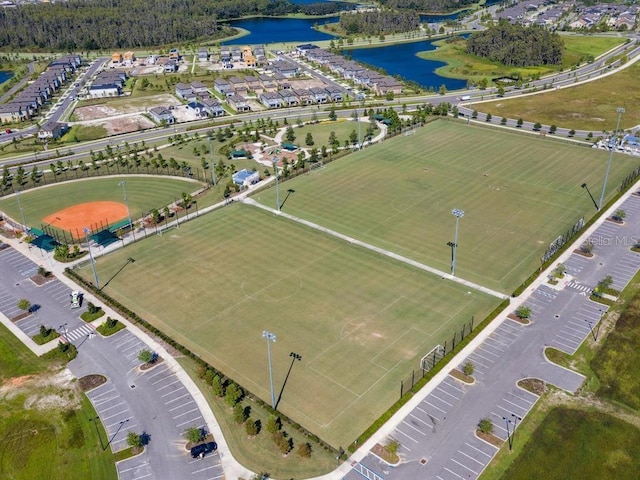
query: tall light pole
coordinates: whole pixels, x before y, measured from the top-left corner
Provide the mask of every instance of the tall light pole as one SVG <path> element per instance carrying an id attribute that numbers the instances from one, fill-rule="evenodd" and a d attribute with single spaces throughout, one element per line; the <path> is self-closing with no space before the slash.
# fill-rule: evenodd
<path id="1" fill-rule="evenodd" d="M 88 236 L 90 232 L 90 228 L 84 227 L 85 238 L 87 246 L 88 249 L 93 272 L 95 285 L 98 290 L 100 289 L 99 284 L 96 268 L 94 259 L 92 254 L 91 247 L 89 243 L 89 238 Z"/>
<path id="2" fill-rule="evenodd" d="M 460 209 L 452 209 L 452 213 L 456 218 L 455 234 L 454 241 L 452 247 L 451 275 L 455 277 L 456 256 L 456 252 L 458 244 L 458 239 L 459 219 L 464 216 L 464 211 Z"/>
<path id="3" fill-rule="evenodd" d="M 622 113 L 625 113 L 625 109 L 619 106 L 616 110 L 618 114 L 617 124 L 614 133 L 613 140 L 610 144 L 610 154 L 606 170 L 603 186 L 599 203 L 598 210 L 602 209 L 605 194 L 606 186 L 612 161 L 613 154 L 615 149 L 617 134 L 619 127 Z"/>
<path id="4" fill-rule="evenodd" d="M 212 180 L 212 185 L 216 185 L 217 180 L 215 174 L 215 170 L 214 153 L 212 143 L 212 136 L 210 136 L 209 139 L 209 145 L 211 153 L 211 160 Z M 213 130 L 211 133 L 212 133 L 213 136 Z"/>
<path id="5" fill-rule="evenodd" d="M 271 404 L 273 409 L 276 410 L 276 402 L 273 381 L 272 367 L 270 347 L 271 342 L 276 342 L 276 335 L 272 333 L 265 330 L 262 333 L 263 338 L 265 338 L 267 342 L 268 361 L 270 382 L 271 396 L 271 400 L 272 400 Z"/>
<path id="6" fill-rule="evenodd" d="M 275 156 L 272 159 L 272 160 L 274 167 L 275 178 L 276 188 L 276 196 L 277 208 L 278 214 L 281 210 L 280 201 L 279 189 L 278 176 L 278 169 L 277 165 L 279 158 Z"/>
<path id="7" fill-rule="evenodd" d="M 117 184 L 123 188 L 124 201 L 127 209 L 127 213 L 129 225 L 129 228 L 133 229 L 132 221 L 130 213 L 127 195 L 126 190 L 126 181 L 124 180 L 120 182 Z"/>
<path id="8" fill-rule="evenodd" d="M 584 183 L 580 186 L 585 189 L 589 195 L 597 211 L 598 210 L 599 210 L 598 204 L 597 204 L 586 183 Z"/>
<path id="9" fill-rule="evenodd" d="M 20 192 L 21 191 L 17 190 L 15 192 L 19 209 L 21 216 L 23 227 L 23 229 L 27 230 L 27 226 L 21 202 L 20 196 Z"/>

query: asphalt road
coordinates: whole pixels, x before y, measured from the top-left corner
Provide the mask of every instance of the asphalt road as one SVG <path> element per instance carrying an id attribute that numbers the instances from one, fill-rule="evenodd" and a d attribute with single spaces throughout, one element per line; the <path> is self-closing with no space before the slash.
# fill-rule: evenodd
<path id="1" fill-rule="evenodd" d="M 86 307 L 70 310 L 70 287 L 56 278 L 39 288 L 28 278 L 37 272 L 38 264 L 12 248 L 0 250 L 0 312 L 10 319 L 22 312 L 16 307 L 19 298 L 26 298 L 39 307 L 30 317 L 14 322 L 15 326 L 30 337 L 38 333 L 41 324 L 55 329 L 67 340 L 78 347 L 78 357 L 69 363 L 68 368 L 78 378 L 90 374 L 100 374 L 107 377 L 107 382 L 87 393 L 107 433 L 107 438 L 100 438 L 104 448 L 111 448 L 114 452 L 126 448 L 126 437 L 128 432 L 149 434 L 150 440 L 142 455 L 117 463 L 119 480 L 172 480 L 176 479 L 213 480 L 224 477 L 218 452 L 209 453 L 204 459 L 192 459 L 185 447 L 186 442 L 182 437 L 184 430 L 192 426 L 206 428 L 205 420 L 194 399 L 177 374 L 164 361 L 142 373 L 137 355 L 142 349 L 151 349 L 127 328 L 106 339 L 96 333 L 94 327 L 79 318 Z"/>
<path id="2" fill-rule="evenodd" d="M 593 258 L 587 258 L 573 252 L 565 262 L 568 275 L 556 286 L 542 284 L 532 291 L 525 302 L 533 311 L 532 322 L 526 325 L 507 319 L 467 357 L 475 366 L 475 384 L 467 385 L 449 376 L 434 388 L 410 414 L 401 420 L 390 435 L 400 442 L 401 464 L 392 468 L 370 453 L 343 478 L 350 480 L 362 479 L 363 472 L 371 478 L 413 479 L 426 478 L 443 480 L 477 478 L 498 450 L 477 437 L 474 432 L 480 418 L 491 418 L 496 435 L 506 441 L 537 401 L 537 396 L 519 387 L 516 382 L 525 378 L 538 378 L 569 392 L 575 392 L 583 382 L 582 375 L 550 363 L 544 355 L 544 349 L 551 346 L 572 355 L 587 337 L 598 338 L 600 320 L 609 307 L 589 300 L 590 291 L 608 274 L 614 278 L 613 288 L 622 290 L 640 268 L 640 255 L 630 250 L 637 238 L 637 226 L 640 222 L 640 196 L 631 195 L 621 206 L 628 213 L 623 226 L 605 220 L 590 237 L 595 246 Z M 519 441 L 515 435 L 511 441 Z"/>

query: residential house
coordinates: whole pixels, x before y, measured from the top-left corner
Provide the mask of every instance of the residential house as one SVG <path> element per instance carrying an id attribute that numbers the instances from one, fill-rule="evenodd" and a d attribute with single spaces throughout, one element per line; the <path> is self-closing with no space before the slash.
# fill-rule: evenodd
<path id="1" fill-rule="evenodd" d="M 247 86 L 244 80 L 236 76 L 232 76 L 227 79 L 231 87 L 235 94 L 243 96 L 247 96 L 248 92 Z"/>
<path id="2" fill-rule="evenodd" d="M 208 116 L 205 106 L 200 102 L 198 101 L 193 101 L 189 103 L 188 102 L 187 108 L 194 113 L 197 118 L 204 118 Z"/>
<path id="3" fill-rule="evenodd" d="M 238 62 L 242 61 L 242 52 L 240 48 L 236 47 L 232 47 L 231 52 L 231 58 L 233 62 Z"/>
<path id="4" fill-rule="evenodd" d="M 175 92 L 176 96 L 183 100 L 190 101 L 195 100 L 196 95 L 194 93 L 191 86 L 181 82 L 175 85 Z"/>
<path id="5" fill-rule="evenodd" d="M 238 112 L 246 112 L 250 111 L 250 107 L 247 100 L 243 97 L 234 93 L 233 95 L 227 97 L 227 101 L 231 108 L 232 108 Z"/>
<path id="6" fill-rule="evenodd" d="M 209 53 L 208 49 L 205 47 L 200 47 L 197 54 L 198 60 L 200 62 L 207 62 L 209 59 L 210 54 Z"/>
<path id="7" fill-rule="evenodd" d="M 123 61 L 123 56 L 121 52 L 114 52 L 112 55 L 111 60 L 112 64 L 121 64 Z"/>
<path id="8" fill-rule="evenodd" d="M 7 123 L 15 123 L 28 120 L 32 117 L 25 108 L 19 105 L 12 103 L 8 103 L 6 104 L 0 104 L 0 122 Z"/>
<path id="9" fill-rule="evenodd" d="M 256 46 L 253 51 L 253 54 L 255 58 L 256 62 L 256 66 L 262 65 L 266 63 L 266 55 L 264 46 Z"/>
<path id="10" fill-rule="evenodd" d="M 56 140 L 62 136 L 68 129 L 68 124 L 63 123 L 48 121 L 39 128 L 38 135 L 38 140 Z"/>
<path id="11" fill-rule="evenodd" d="M 208 115 L 212 117 L 216 117 L 223 116 L 225 113 L 224 107 L 215 99 L 207 98 L 200 101 L 204 107 L 204 108 Z"/>
<path id="12" fill-rule="evenodd" d="M 136 57 L 134 53 L 135 52 L 129 51 L 124 53 L 123 58 L 123 63 L 130 66 L 131 65 L 136 61 Z"/>
<path id="13" fill-rule="evenodd" d="M 164 107 L 160 106 L 151 108 L 148 112 L 152 119 L 157 123 L 163 124 L 170 125 L 175 123 L 175 118 L 171 109 Z"/>
<path id="14" fill-rule="evenodd" d="M 177 60 L 181 59 L 180 58 L 179 50 L 175 48 L 173 49 L 171 49 L 169 53 L 169 59 Z"/>
<path id="15" fill-rule="evenodd" d="M 277 84 L 271 76 L 265 74 L 261 74 L 258 78 L 259 78 L 259 80 L 262 85 L 263 91 L 272 92 L 276 92 L 278 87 Z"/>
<path id="16" fill-rule="evenodd" d="M 155 55 L 149 55 L 146 60 L 146 64 L 149 65 L 155 65 L 158 59 L 159 58 Z"/>
<path id="17" fill-rule="evenodd" d="M 386 76 L 381 79 L 374 84 L 374 89 L 377 95 L 384 95 L 388 93 L 401 94 L 403 89 L 402 85 L 399 81 L 394 78 L 390 76 Z"/>
<path id="18" fill-rule="evenodd" d="M 263 92 L 259 97 L 260 102 L 264 104 L 268 108 L 278 108 L 282 107 L 283 99 L 278 92 Z"/>
<path id="19" fill-rule="evenodd" d="M 163 68 L 165 73 L 174 73 L 178 71 L 178 66 L 177 62 L 173 59 L 168 59 L 170 60 L 165 61 L 164 66 Z"/>
<path id="20" fill-rule="evenodd" d="M 226 79 L 222 78 L 216 78 L 214 81 L 214 90 L 225 96 L 229 96 L 229 95 L 233 94 L 232 88 L 231 85 Z"/>
<path id="21" fill-rule="evenodd" d="M 232 62 L 232 58 L 231 53 L 228 47 L 222 47 L 220 53 L 220 62 L 224 64 L 230 63 Z"/>
<path id="22" fill-rule="evenodd" d="M 247 86 L 248 91 L 258 94 L 262 93 L 263 89 L 262 90 L 262 85 L 257 77 L 253 76 L 245 76 L 244 81 Z"/>
<path id="23" fill-rule="evenodd" d="M 322 104 L 327 103 L 329 96 L 328 92 L 323 88 L 319 87 L 313 87 L 309 89 L 309 90 L 316 104 L 317 103 Z"/>
<path id="24" fill-rule="evenodd" d="M 311 105 L 315 103 L 314 97 L 312 93 L 307 89 L 296 89 L 291 93 L 295 93 L 295 94 L 298 98 L 300 106 L 301 105 Z"/>
<path id="25" fill-rule="evenodd" d="M 88 96 L 92 98 L 113 97 L 121 95 L 121 89 L 117 85 L 113 84 L 104 84 L 102 85 L 91 85 L 88 89 Z"/>
<path id="26" fill-rule="evenodd" d="M 278 73 L 282 75 L 287 78 L 295 77 L 299 73 L 299 68 L 297 64 L 284 61 L 277 61 L 272 64 L 270 68 L 274 73 Z"/>
<path id="27" fill-rule="evenodd" d="M 247 55 L 243 55 L 243 62 L 244 60 L 246 66 L 251 68 L 256 67 L 257 63 L 256 59 L 253 55 L 249 54 L 245 54 Z"/>
<path id="28" fill-rule="evenodd" d="M 199 81 L 193 81 L 190 86 L 193 92 L 197 97 L 202 98 L 209 97 L 210 93 L 206 85 L 203 83 Z"/>
<path id="29" fill-rule="evenodd" d="M 295 106 L 299 105 L 300 101 L 299 97 L 293 90 L 289 89 L 290 90 L 285 90 L 278 92 L 282 98 L 283 102 L 283 106 Z"/>
<path id="30" fill-rule="evenodd" d="M 343 91 L 339 87 L 333 86 L 329 86 L 325 87 L 325 89 L 329 95 L 330 100 L 333 102 L 341 102 L 343 98 Z"/>

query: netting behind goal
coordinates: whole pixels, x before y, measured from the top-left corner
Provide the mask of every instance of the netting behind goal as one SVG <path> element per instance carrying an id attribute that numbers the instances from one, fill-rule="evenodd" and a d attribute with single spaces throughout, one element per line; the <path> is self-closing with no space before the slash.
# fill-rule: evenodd
<path id="1" fill-rule="evenodd" d="M 323 167 L 323 162 L 321 161 L 310 163 L 309 170 L 310 173 L 316 170 L 324 168 Z"/>
<path id="2" fill-rule="evenodd" d="M 443 346 L 437 344 L 429 353 L 422 357 L 420 363 L 420 367 L 424 372 L 428 371 L 434 367 L 445 355 L 445 350 Z"/>

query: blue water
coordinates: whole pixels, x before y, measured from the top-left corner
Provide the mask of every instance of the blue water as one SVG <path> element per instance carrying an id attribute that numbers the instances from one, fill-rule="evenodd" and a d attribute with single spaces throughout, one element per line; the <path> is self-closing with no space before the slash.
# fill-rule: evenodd
<path id="1" fill-rule="evenodd" d="M 434 50 L 436 47 L 431 39 L 424 41 L 373 48 L 355 49 L 349 51 L 353 59 L 364 63 L 382 68 L 390 75 L 398 75 L 405 79 L 413 81 L 426 88 L 433 87 L 437 90 L 444 84 L 448 90 L 465 89 L 467 84 L 466 80 L 441 77 L 435 73 L 435 69 L 445 65 L 443 62 L 421 59 L 415 55 L 419 52 Z"/>
<path id="2" fill-rule="evenodd" d="M 7 71 L 0 71 L 0 84 L 1 84 L 8 80 L 13 76 L 13 72 Z"/>
<path id="3" fill-rule="evenodd" d="M 272 18 L 262 17 L 242 20 L 237 20 L 229 22 L 229 26 L 243 28 L 250 31 L 250 34 L 230 41 L 222 42 L 223 45 L 249 44 L 250 45 L 285 42 L 300 42 L 302 43 L 325 40 L 329 40 L 336 37 L 323 33 L 317 31 L 312 28 L 316 23 L 320 25 L 328 23 L 333 23 L 337 21 L 337 17 L 332 17 L 317 19 L 306 19 Z"/>

